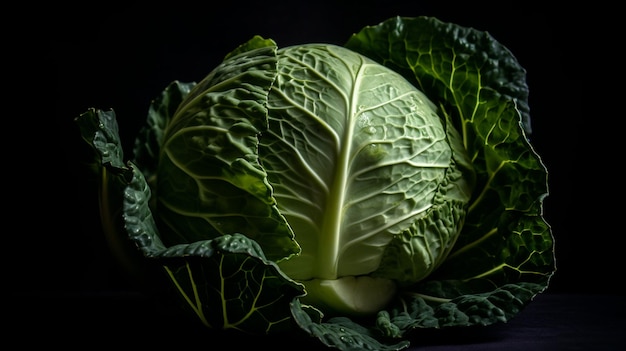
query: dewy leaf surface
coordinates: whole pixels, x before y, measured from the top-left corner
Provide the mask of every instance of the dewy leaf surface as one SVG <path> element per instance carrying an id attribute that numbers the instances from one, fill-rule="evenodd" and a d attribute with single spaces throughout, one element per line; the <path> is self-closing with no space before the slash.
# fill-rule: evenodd
<path id="1" fill-rule="evenodd" d="M 389 338 L 383 341 L 379 339 L 382 336 L 374 334 L 372 330 L 353 322 L 347 318 L 336 318 L 332 319 L 328 322 L 314 321 L 305 306 L 301 305 L 300 300 L 295 300 L 291 305 L 292 312 L 295 320 L 302 329 L 311 335 L 317 337 L 324 345 L 341 350 L 361 350 L 384 351 L 397 351 L 407 348 L 410 343 L 406 340 L 398 340 L 393 338 Z"/>

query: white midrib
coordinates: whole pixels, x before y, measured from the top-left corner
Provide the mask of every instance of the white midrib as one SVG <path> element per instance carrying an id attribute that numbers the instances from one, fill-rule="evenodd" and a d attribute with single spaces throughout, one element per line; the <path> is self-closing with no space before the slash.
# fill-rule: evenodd
<path id="1" fill-rule="evenodd" d="M 316 268 L 312 275 L 321 279 L 337 279 L 339 259 L 342 243 L 342 222 L 347 185 L 350 156 L 352 152 L 352 142 L 356 120 L 355 116 L 358 111 L 358 91 L 361 84 L 362 74 L 365 64 L 362 63 L 355 75 L 355 80 L 349 95 L 345 99 L 349 102 L 345 115 L 346 121 L 343 136 L 337 149 L 337 162 L 334 167 L 333 182 L 326 200 L 325 213 L 321 227 L 317 249 Z"/>

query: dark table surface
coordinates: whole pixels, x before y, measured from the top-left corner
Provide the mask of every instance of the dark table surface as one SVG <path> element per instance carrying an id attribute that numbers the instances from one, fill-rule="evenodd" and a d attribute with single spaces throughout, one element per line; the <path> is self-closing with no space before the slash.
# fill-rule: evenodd
<path id="1" fill-rule="evenodd" d="M 7 302 L 9 328 L 4 327 L 4 334 L 10 338 L 15 337 L 20 349 L 32 344 L 60 347 L 67 349 L 86 349 L 116 347 L 149 349 L 156 348 L 219 350 L 329 350 L 319 346 L 314 339 L 308 340 L 286 337 L 276 338 L 264 337 L 260 338 L 211 332 L 194 321 L 178 318 L 176 314 L 155 308 L 158 303 L 140 294 L 132 292 L 82 293 L 18 294 Z M 507 323 L 481 327 L 462 328 L 458 330 L 431 330 L 425 333 L 412 335 L 409 350 L 532 350 L 626 350 L 626 304 L 624 295 L 556 294 L 547 292 L 537 296 L 521 313 Z"/>

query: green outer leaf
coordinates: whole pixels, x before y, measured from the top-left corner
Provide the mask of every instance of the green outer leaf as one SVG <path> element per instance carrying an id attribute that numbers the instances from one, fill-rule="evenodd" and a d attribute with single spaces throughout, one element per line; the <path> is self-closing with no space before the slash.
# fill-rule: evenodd
<path id="1" fill-rule="evenodd" d="M 196 314 L 206 326 L 216 329 L 234 329 L 252 334 L 268 334 L 292 330 L 294 326 L 289 304 L 295 297 L 305 295 L 304 287 L 281 273 L 276 264 L 265 259 L 258 244 L 242 234 L 220 236 L 213 240 L 203 241 L 171 247 L 155 256 L 161 258 L 168 275 L 181 295 L 186 307 Z"/>
<path id="2" fill-rule="evenodd" d="M 182 298 L 185 308 L 191 309 L 205 325 L 218 329 L 236 329 L 247 333 L 262 334 L 291 330 L 294 326 L 289 304 L 295 297 L 304 295 L 304 287 L 283 274 L 275 263 L 266 259 L 261 247 L 253 240 L 241 234 L 224 235 L 215 239 L 167 247 L 162 242 L 150 207 L 151 189 L 141 171 L 131 162 L 124 165 L 114 112 L 91 109 L 76 119 L 83 137 L 101 158 L 100 167 L 107 181 L 102 184 L 114 184 L 113 188 L 101 189 L 106 197 L 123 198 L 114 204 L 124 209 L 109 212 L 109 217 L 102 218 L 113 223 L 108 234 L 116 236 L 118 241 L 130 241 L 139 252 L 154 265 L 162 267 Z"/>
<path id="3" fill-rule="evenodd" d="M 458 109 L 466 112 L 475 110 L 478 90 L 490 90 L 501 96 L 503 100 L 515 100 L 525 132 L 531 133 L 528 99 L 528 87 L 526 83 L 526 72 L 509 50 L 494 39 L 489 33 L 441 21 L 433 17 L 402 17 L 398 16 L 384 21 L 377 25 L 364 27 L 361 31 L 351 36 L 345 46 L 395 70 L 414 83 L 431 98 L 439 97 L 447 104 L 458 104 Z"/>
<path id="4" fill-rule="evenodd" d="M 439 104 L 442 112 L 460 131 L 476 172 L 477 189 L 474 193 L 464 227 L 451 254 L 438 270 L 422 283 L 410 288 L 408 292 L 421 293 L 428 303 L 454 303 L 460 298 L 466 299 L 477 298 L 508 286 L 525 287 L 529 293 L 502 296 L 503 319 L 498 314 L 483 319 L 470 314 L 467 323 L 457 323 L 469 325 L 475 323 L 486 324 L 506 320 L 523 305 L 536 294 L 544 290 L 555 269 L 552 234 L 542 215 L 542 201 L 547 195 L 547 171 L 525 136 L 530 131 L 525 72 L 510 52 L 487 33 L 426 17 L 405 18 L 396 16 L 375 26 L 367 27 L 349 39 L 346 46 L 396 70 L 423 90 L 430 99 Z M 409 313 L 415 315 L 428 312 L 417 310 Z"/>
<path id="5" fill-rule="evenodd" d="M 82 138 L 92 147 L 94 157 L 93 162 L 90 166 L 97 176 L 98 185 L 99 207 L 104 235 L 113 255 L 133 280 L 140 286 L 151 283 L 147 277 L 147 268 L 144 262 L 143 255 L 138 251 L 133 243 L 129 241 L 124 229 L 122 214 L 122 208 L 124 189 L 133 176 L 133 171 L 123 161 L 124 156 L 118 132 L 118 126 L 113 110 L 105 111 L 93 109 L 89 109 L 75 119 L 81 133 Z"/>
<path id="6" fill-rule="evenodd" d="M 143 176 L 131 162 L 124 162 L 121 142 L 119 138 L 117 121 L 113 110 L 105 111 L 91 108 L 75 119 L 80 128 L 82 137 L 92 148 L 96 157 L 95 166 L 98 174 L 102 175 L 100 183 L 100 208 L 105 234 L 118 258 L 127 262 L 125 266 L 139 274 L 146 274 L 139 267 L 138 259 L 165 248 L 159 237 L 153 217 L 148 204 L 151 189 Z M 140 190 L 129 188 L 131 184 Z M 133 230 L 127 231 L 129 223 Z"/>
<path id="7" fill-rule="evenodd" d="M 199 241 L 189 244 L 181 244 L 165 248 L 158 237 L 158 231 L 149 207 L 150 189 L 139 171 L 135 171 L 135 177 L 126 189 L 125 194 L 124 209 L 126 229 L 132 239 L 148 258 L 154 258 L 161 264 L 182 298 L 183 306 L 197 315 L 203 324 L 214 329 L 234 329 L 253 334 L 265 334 L 290 330 L 294 325 L 288 303 L 296 297 L 304 295 L 304 287 L 283 274 L 275 263 L 266 259 L 260 246 L 253 240 L 241 234 L 224 235 L 211 240 Z"/>
<path id="8" fill-rule="evenodd" d="M 195 82 L 184 83 L 179 81 L 174 81 L 167 86 L 164 90 L 150 105 L 147 118 L 146 123 L 140 130 L 135 142 L 133 156 L 134 163 L 140 168 L 146 179 L 150 180 L 156 176 L 157 166 L 165 131 L 169 126 L 178 107 L 189 94 L 191 90 L 196 84 Z"/>
<path id="9" fill-rule="evenodd" d="M 225 56 L 224 61 L 228 60 L 238 55 L 245 54 L 250 51 L 260 48 L 269 47 L 276 47 L 276 43 L 271 39 L 266 39 L 258 35 L 255 35 L 248 41 L 240 45 L 240 46 L 233 50 Z"/>
<path id="10" fill-rule="evenodd" d="M 126 180 L 130 180 L 132 174 L 124 163 L 124 154 L 121 145 L 121 141 L 119 137 L 119 128 L 113 110 L 106 111 L 98 110 L 92 108 L 85 112 L 75 119 L 79 127 L 83 140 L 93 147 L 94 151 L 94 162 L 97 170 L 102 166 L 111 166 L 111 170 L 119 170 L 115 173 L 124 173 Z"/>
<path id="11" fill-rule="evenodd" d="M 462 295 L 447 301 L 435 301 L 428 297 L 418 294 L 406 293 L 391 306 L 388 310 L 380 312 L 377 317 L 377 327 L 386 337 L 400 337 L 413 329 L 459 327 L 477 325 L 485 326 L 498 322 L 505 322 L 511 319 L 524 308 L 542 286 L 533 283 L 522 282 L 513 284 L 507 284 L 487 292 L 479 294 L 472 294 Z"/>
<path id="12" fill-rule="evenodd" d="M 386 351 L 395 351 L 407 348 L 410 343 L 406 340 L 398 341 L 391 338 L 385 338 L 358 324 L 353 322 L 347 318 L 334 318 L 326 322 L 311 319 L 316 314 L 310 311 L 310 307 L 301 305 L 300 300 L 296 299 L 291 304 L 291 309 L 295 320 L 302 329 L 311 335 L 317 337 L 324 345 L 342 350 L 363 350 Z"/>
<path id="13" fill-rule="evenodd" d="M 279 261 L 298 253 L 300 248 L 288 223 L 278 210 L 272 189 L 258 156 L 258 139 L 261 132 L 267 128 L 267 96 L 276 76 L 276 47 L 274 42 L 255 37 L 239 48 L 197 85 L 181 103 L 166 130 L 158 163 L 157 187 L 158 191 L 157 204 L 159 219 L 163 224 L 161 234 L 167 245 L 199 241 L 237 232 L 244 233 L 260 244 L 268 258 Z"/>

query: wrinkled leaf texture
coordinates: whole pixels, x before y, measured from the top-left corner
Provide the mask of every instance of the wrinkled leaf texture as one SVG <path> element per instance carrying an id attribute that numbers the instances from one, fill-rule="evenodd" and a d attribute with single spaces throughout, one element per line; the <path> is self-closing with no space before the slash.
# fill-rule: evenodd
<path id="1" fill-rule="evenodd" d="M 350 38 L 345 47 L 361 53 L 401 73 L 435 101 L 461 132 L 477 176 L 477 188 L 472 198 L 464 227 L 451 254 L 438 270 L 426 280 L 409 289 L 390 312 L 390 323 L 394 323 L 402 330 L 417 327 L 439 327 L 455 325 L 485 325 L 510 319 L 535 295 L 545 289 L 555 269 L 552 233 L 542 214 L 542 203 L 547 193 L 547 170 L 528 141 L 530 119 L 525 71 L 510 52 L 487 33 L 442 22 L 434 18 L 406 18 L 398 17 L 364 29 Z M 413 323 L 399 322 L 412 315 Z M 423 323 L 416 322 L 418 318 L 424 319 Z"/>

